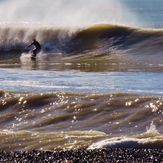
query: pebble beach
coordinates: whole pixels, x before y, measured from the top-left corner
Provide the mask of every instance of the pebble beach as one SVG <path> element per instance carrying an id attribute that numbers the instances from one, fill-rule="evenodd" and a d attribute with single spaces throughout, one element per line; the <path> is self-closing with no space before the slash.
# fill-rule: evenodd
<path id="1" fill-rule="evenodd" d="M 117 148 L 119 149 L 98 149 L 90 150 L 82 149 L 78 150 L 60 151 L 41 151 L 37 150 L 29 151 L 0 151 L 0 163 L 155 163 L 159 163 L 163 162 L 163 150 L 159 149 L 123 149 Z"/>

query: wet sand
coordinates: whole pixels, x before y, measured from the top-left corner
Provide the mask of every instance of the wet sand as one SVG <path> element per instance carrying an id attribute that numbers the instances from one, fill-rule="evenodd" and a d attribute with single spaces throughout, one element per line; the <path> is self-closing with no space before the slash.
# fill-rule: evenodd
<path id="1" fill-rule="evenodd" d="M 124 163 L 148 163 L 163 162 L 163 150 L 159 149 L 123 149 L 117 148 L 119 149 L 100 149 L 88 150 L 82 149 L 78 150 L 62 151 L 40 151 L 36 150 L 30 151 L 0 151 L 0 162 L 4 162 L 25 163 L 23 162 L 33 163 L 37 162 L 38 163 L 113 163 L 117 162 Z"/>

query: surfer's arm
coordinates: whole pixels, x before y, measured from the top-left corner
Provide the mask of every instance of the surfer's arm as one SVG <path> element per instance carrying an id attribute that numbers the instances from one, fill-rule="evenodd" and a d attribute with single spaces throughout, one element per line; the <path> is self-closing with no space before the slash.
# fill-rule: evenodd
<path id="1" fill-rule="evenodd" d="M 34 44 L 32 43 L 30 44 L 29 45 L 25 47 L 25 49 L 31 46 L 32 45 Z"/>

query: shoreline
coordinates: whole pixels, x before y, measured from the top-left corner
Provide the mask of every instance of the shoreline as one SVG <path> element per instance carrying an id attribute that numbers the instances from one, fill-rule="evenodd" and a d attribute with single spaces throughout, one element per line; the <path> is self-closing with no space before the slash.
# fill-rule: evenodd
<path id="1" fill-rule="evenodd" d="M 41 151 L 37 150 L 29 151 L 0 151 L 0 162 L 15 162 L 13 163 L 22 162 L 30 162 L 35 163 L 33 162 L 42 163 L 47 163 L 51 162 L 60 163 L 88 163 L 86 162 L 93 163 L 97 163 L 95 162 L 104 163 L 113 163 L 115 162 L 128 163 L 132 162 L 137 163 L 141 162 L 142 163 L 147 163 L 162 162 L 163 160 L 163 150 L 159 149 L 136 149 L 132 148 L 128 149 L 122 148 L 112 148 L 110 149 L 100 149 L 88 150 L 84 149 L 74 150 L 63 151 L 65 150 L 59 151 Z"/>

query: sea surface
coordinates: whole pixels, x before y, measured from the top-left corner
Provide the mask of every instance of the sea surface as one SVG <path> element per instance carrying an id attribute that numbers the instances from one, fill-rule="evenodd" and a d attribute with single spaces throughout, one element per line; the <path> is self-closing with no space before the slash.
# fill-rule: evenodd
<path id="1" fill-rule="evenodd" d="M 163 0 L 103 0 L 96 2 L 92 0 L 83 1 L 71 0 L 68 5 L 66 0 L 55 0 L 40 1 L 22 0 L 21 3 L 17 0 L 0 0 L 0 116 L 0 150 L 30 151 L 31 150 L 56 150 L 110 148 L 163 148 L 163 18 Z M 42 47 L 35 60 L 30 59 L 32 47 L 28 49 L 24 49 L 34 38 L 39 41 Z"/>

